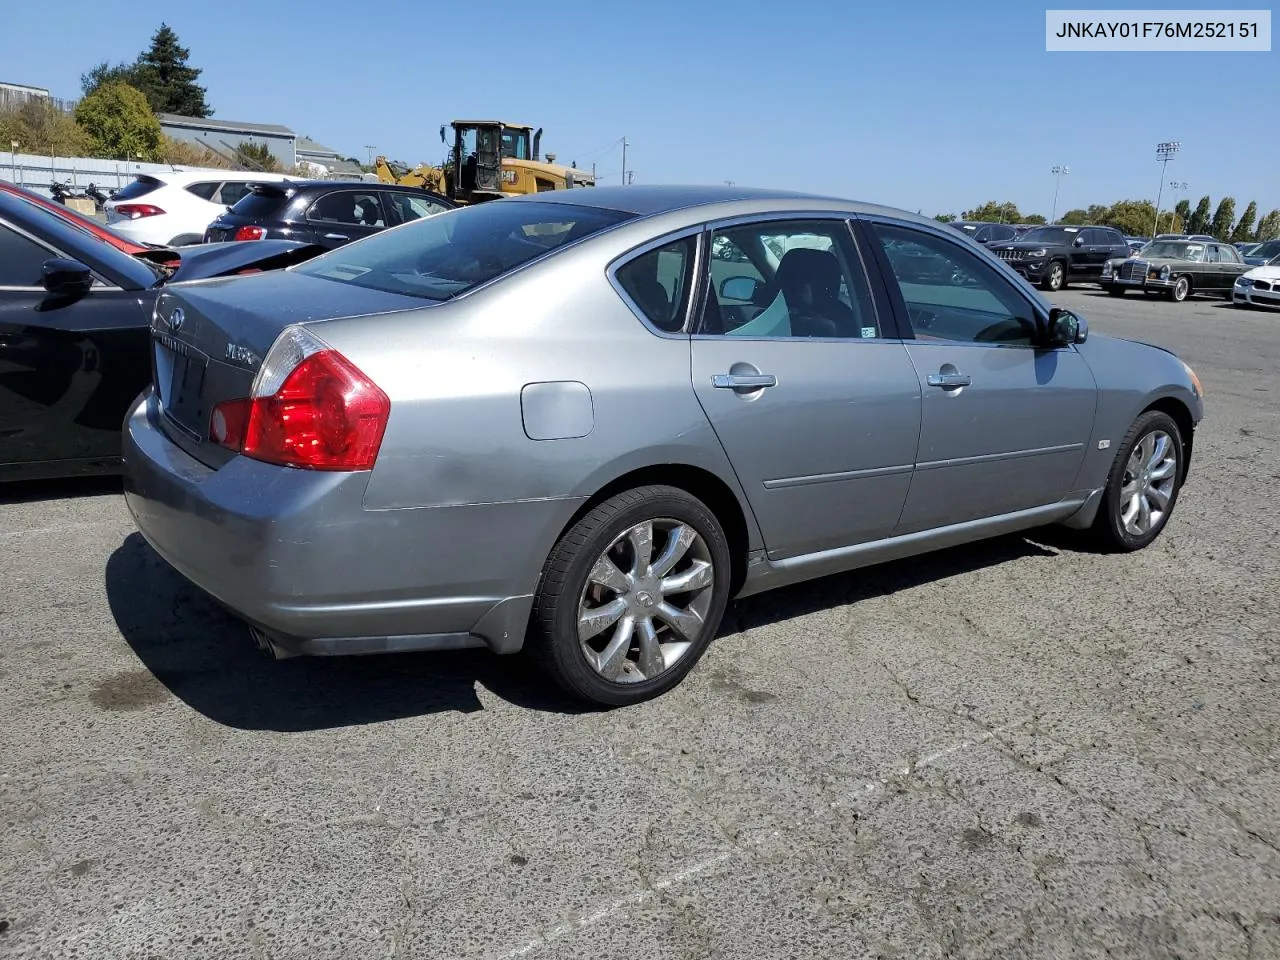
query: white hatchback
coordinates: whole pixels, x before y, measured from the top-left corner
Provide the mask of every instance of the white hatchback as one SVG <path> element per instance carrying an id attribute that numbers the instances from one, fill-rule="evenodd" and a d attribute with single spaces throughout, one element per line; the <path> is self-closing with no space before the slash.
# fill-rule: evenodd
<path id="1" fill-rule="evenodd" d="M 139 243 L 167 246 L 201 243 L 207 225 L 247 193 L 251 184 L 257 182 L 276 182 L 288 179 L 286 174 L 243 171 L 200 170 L 159 174 L 138 175 L 135 180 L 120 190 L 104 205 L 108 228 L 123 237 Z"/>

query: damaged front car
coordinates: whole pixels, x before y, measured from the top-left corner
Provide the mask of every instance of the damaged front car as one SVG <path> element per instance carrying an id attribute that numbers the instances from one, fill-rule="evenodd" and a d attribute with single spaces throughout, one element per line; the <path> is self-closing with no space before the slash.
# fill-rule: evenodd
<path id="1" fill-rule="evenodd" d="M 21 196 L 0 192 L 0 481 L 119 472 L 122 423 L 132 402 L 151 381 L 150 326 L 155 301 L 161 291 L 185 282 L 279 269 L 308 260 L 324 250 L 316 245 L 269 240 L 254 244 L 227 243 L 151 249 L 131 254 Z"/>

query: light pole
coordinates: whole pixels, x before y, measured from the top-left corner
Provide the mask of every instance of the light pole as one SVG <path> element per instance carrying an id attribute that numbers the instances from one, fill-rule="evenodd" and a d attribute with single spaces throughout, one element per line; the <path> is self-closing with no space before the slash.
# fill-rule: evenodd
<path id="1" fill-rule="evenodd" d="M 1051 213 L 1050 223 L 1056 223 L 1056 208 L 1061 176 L 1069 174 L 1069 168 L 1064 165 L 1055 165 L 1051 168 L 1051 172 L 1055 177 L 1055 189 L 1052 214 Z"/>
<path id="2" fill-rule="evenodd" d="M 628 141 L 625 135 L 622 141 L 622 184 L 627 186 L 627 174 L 626 153 L 628 145 Z"/>
<path id="3" fill-rule="evenodd" d="M 367 152 L 368 161 L 368 165 L 371 166 L 373 165 L 373 152 L 377 145 L 364 145 Z"/>
<path id="4" fill-rule="evenodd" d="M 1156 150 L 1157 154 L 1157 162 L 1162 163 L 1162 172 L 1156 207 L 1155 218 L 1152 235 L 1153 240 L 1158 233 L 1158 229 L 1165 173 L 1167 169 L 1167 164 L 1180 149 L 1180 141 L 1171 141 L 1157 144 Z"/>
<path id="5" fill-rule="evenodd" d="M 1174 196 L 1175 202 L 1174 206 L 1175 214 L 1171 215 L 1171 228 L 1172 226 L 1172 216 L 1176 215 L 1176 211 L 1178 200 L 1178 194 L 1188 189 L 1189 184 L 1185 182 L 1175 181 L 1171 181 L 1169 185 L 1174 192 Z M 1187 224 L 1185 222 L 1183 228 L 1186 233 Z"/>

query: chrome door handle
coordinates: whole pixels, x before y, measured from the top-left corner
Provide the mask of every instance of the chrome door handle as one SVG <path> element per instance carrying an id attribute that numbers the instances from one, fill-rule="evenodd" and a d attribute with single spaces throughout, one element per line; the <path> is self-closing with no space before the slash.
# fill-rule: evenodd
<path id="1" fill-rule="evenodd" d="M 718 374 L 712 376 L 713 387 L 728 389 L 772 387 L 776 385 L 776 376 L 767 374 L 749 375 Z"/>
<path id="2" fill-rule="evenodd" d="M 956 387 L 967 386 L 971 384 L 971 376 L 962 374 L 932 374 L 927 377 L 927 382 L 929 386 L 944 387 Z"/>
<path id="3" fill-rule="evenodd" d="M 347 240 L 350 238 L 346 235 L 344 235 L 333 233 L 328 233 L 324 235 L 324 239 L 339 240 Z"/>

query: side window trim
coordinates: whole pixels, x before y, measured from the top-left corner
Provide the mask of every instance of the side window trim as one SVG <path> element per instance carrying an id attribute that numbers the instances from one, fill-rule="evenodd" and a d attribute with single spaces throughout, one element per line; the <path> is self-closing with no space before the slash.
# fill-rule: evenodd
<path id="1" fill-rule="evenodd" d="M 1001 270 L 1013 272 L 989 253 L 970 251 L 950 238 L 942 231 L 933 227 L 877 214 L 860 214 L 857 219 L 860 243 L 870 250 L 869 259 L 873 260 L 880 275 L 879 279 L 892 305 L 894 320 L 904 340 L 916 340 L 915 333 L 909 319 L 906 303 L 898 286 L 895 274 L 881 243 L 872 230 L 872 225 L 877 223 L 899 229 L 916 231 L 934 237 L 982 261 L 984 254 L 994 260 L 994 264 L 986 264 L 992 273 L 999 276 Z M 1029 296 L 1020 286 L 1021 278 L 1016 275 L 1007 279 L 1007 284 L 1028 307 L 1033 322 L 1042 329 L 1047 322 L 1047 316 L 1033 297 Z M 1021 344 L 975 343 L 954 340 L 951 345 L 985 348 L 997 347 L 1009 349 L 1038 349 Z"/>
<path id="2" fill-rule="evenodd" d="M 704 237 L 701 247 L 709 252 L 713 235 L 718 231 L 772 224 L 784 225 L 789 222 L 829 221 L 842 224 L 865 276 L 872 301 L 872 308 L 882 336 L 875 338 L 859 338 L 857 342 L 897 341 L 902 339 L 902 327 L 889 303 L 881 298 L 875 269 L 868 263 L 866 252 L 859 243 L 855 233 L 855 216 L 845 211 L 800 209 L 777 213 L 747 214 L 707 221 L 703 226 Z M 709 263 L 705 255 L 699 268 L 697 288 L 693 291 L 697 306 L 687 323 L 693 338 L 723 339 L 723 335 L 702 333 L 694 327 L 701 319 L 710 279 Z M 770 340 L 791 340 L 796 338 L 764 338 Z"/>
<path id="3" fill-rule="evenodd" d="M 709 236 L 702 223 L 674 231 L 631 248 L 611 260 L 606 267 L 606 277 L 612 288 L 650 333 L 664 339 L 689 339 L 694 307 L 701 304 L 703 291 L 702 276 Z M 686 265 L 686 280 L 680 313 L 681 323 L 677 329 L 668 331 L 656 326 L 641 307 L 634 300 L 623 285 L 617 275 L 622 268 L 637 259 L 653 251 L 691 237 L 695 239 L 692 262 Z"/>

